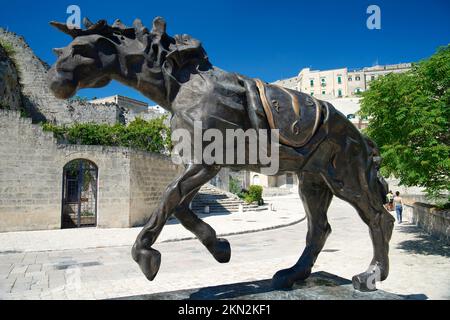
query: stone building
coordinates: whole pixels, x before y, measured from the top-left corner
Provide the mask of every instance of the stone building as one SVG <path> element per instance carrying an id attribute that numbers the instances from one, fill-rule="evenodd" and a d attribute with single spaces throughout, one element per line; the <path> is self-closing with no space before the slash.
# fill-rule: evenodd
<path id="1" fill-rule="evenodd" d="M 32 124 L 30 118 L 22 118 L 17 111 L 0 110 L 0 186 L 0 232 L 26 230 L 54 229 L 76 226 L 79 217 L 82 225 L 113 228 L 130 227 L 140 225 L 145 222 L 158 203 L 164 190 L 172 180 L 181 173 L 182 168 L 175 165 L 165 156 L 118 147 L 71 145 L 58 144 L 52 133 L 42 131 L 41 125 Z M 83 188 L 80 197 L 74 197 L 78 192 L 72 188 Z M 74 179 L 82 179 L 83 183 L 74 183 Z M 78 168 L 84 167 L 81 175 Z M 67 219 L 72 219 L 67 225 Z"/>
<path id="2" fill-rule="evenodd" d="M 327 70 L 312 70 L 308 67 L 301 70 L 298 76 L 273 82 L 275 84 L 303 92 L 324 100 L 347 97 L 354 97 L 366 90 L 370 87 L 370 82 L 381 76 L 391 73 L 399 73 L 407 71 L 411 69 L 411 63 L 403 63 L 401 64 L 367 67 L 357 70 L 348 70 L 348 68 L 343 68 Z"/>
<path id="3" fill-rule="evenodd" d="M 128 123 L 134 120 L 138 117 L 144 120 L 149 120 L 153 119 L 158 118 L 165 115 L 167 119 L 166 124 L 169 125 L 170 119 L 170 113 L 165 110 L 159 106 L 149 106 L 148 103 L 127 97 L 119 95 L 115 95 L 113 96 L 94 99 L 88 102 L 93 105 L 117 105 L 120 109 L 124 111 L 123 115 L 125 123 Z"/>
<path id="4" fill-rule="evenodd" d="M 89 101 L 89 103 L 97 105 L 112 104 L 116 104 L 125 109 L 127 109 L 131 113 L 138 113 L 146 111 L 149 107 L 148 103 L 143 102 L 138 100 L 123 96 L 119 95 L 109 96 L 111 97 L 97 98 Z"/>
<path id="5" fill-rule="evenodd" d="M 370 88 L 370 82 L 380 77 L 390 73 L 402 73 L 407 71 L 411 69 L 411 63 L 401 63 L 403 64 L 387 65 L 383 66 L 379 65 L 371 67 L 366 67 L 361 70 L 354 70 L 348 71 L 348 89 L 347 96 L 353 96 Z"/>
<path id="6" fill-rule="evenodd" d="M 298 76 L 297 89 L 298 90 L 323 99 L 339 98 L 347 96 L 347 70 L 346 68 L 321 71 L 315 71 L 305 68 L 300 73 Z"/>

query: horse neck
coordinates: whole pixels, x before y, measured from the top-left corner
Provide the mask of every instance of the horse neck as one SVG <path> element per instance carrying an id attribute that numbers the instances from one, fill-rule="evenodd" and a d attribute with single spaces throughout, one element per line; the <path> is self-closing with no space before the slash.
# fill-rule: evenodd
<path id="1" fill-rule="evenodd" d="M 168 103 L 165 85 L 163 80 L 161 80 L 161 72 L 156 69 L 149 69 L 147 66 L 148 58 L 143 52 L 142 54 L 143 60 L 137 59 L 132 69 L 129 61 L 127 61 L 127 57 L 119 54 L 119 69 L 114 78 L 121 83 L 138 91 L 146 97 L 150 99 L 168 111 L 171 111 Z M 132 70 L 140 70 L 139 72 L 135 72 Z"/>

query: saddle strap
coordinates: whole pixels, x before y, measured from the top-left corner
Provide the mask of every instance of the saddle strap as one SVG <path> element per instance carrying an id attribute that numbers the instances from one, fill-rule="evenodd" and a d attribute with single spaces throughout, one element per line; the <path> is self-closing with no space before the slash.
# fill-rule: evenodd
<path id="1" fill-rule="evenodd" d="M 295 143 L 287 139 L 280 134 L 279 135 L 279 141 L 283 144 L 293 147 L 297 148 L 302 147 L 307 144 L 315 133 L 317 131 L 320 119 L 320 105 L 317 99 L 311 97 L 316 107 L 316 114 L 314 126 L 310 134 L 306 138 L 305 140 L 299 143 Z M 282 129 L 277 127 L 272 114 L 272 110 L 269 102 L 267 98 L 264 82 L 259 79 L 254 79 L 256 83 L 264 110 L 269 124 L 272 129 Z M 299 122 L 301 115 L 301 110 L 299 102 L 297 96 L 296 96 L 282 86 L 277 86 L 282 90 L 288 94 L 291 98 L 293 110 L 298 119 L 292 124 L 294 125 Z"/>

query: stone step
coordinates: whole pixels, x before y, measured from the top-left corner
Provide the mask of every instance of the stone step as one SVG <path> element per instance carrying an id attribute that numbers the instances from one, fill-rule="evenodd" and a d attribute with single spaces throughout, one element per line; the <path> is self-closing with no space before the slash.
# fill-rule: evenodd
<path id="1" fill-rule="evenodd" d="M 264 206 L 260 207 L 257 205 L 251 204 L 247 204 L 241 199 L 236 196 L 210 185 L 205 185 L 207 186 L 203 186 L 198 194 L 194 199 L 191 205 L 192 210 L 197 213 L 204 213 L 205 207 L 208 206 L 210 213 L 229 212 L 235 212 L 239 211 L 239 207 L 242 205 L 244 211 L 256 211 L 265 210 L 268 209 Z"/>
<path id="2" fill-rule="evenodd" d="M 223 201 L 205 200 L 199 200 L 201 201 L 196 201 L 193 203 L 200 204 L 220 204 L 227 205 L 227 204 L 231 205 L 235 205 L 244 204 L 243 202 L 237 201 Z"/>
<path id="3" fill-rule="evenodd" d="M 238 208 L 234 209 L 222 208 L 210 208 L 209 213 L 212 214 L 222 213 L 233 212 L 238 212 L 239 210 Z M 256 212 L 268 210 L 268 206 L 258 206 L 254 208 L 245 208 L 244 206 L 244 212 L 252 211 L 256 211 Z M 200 208 L 196 209 L 192 209 L 195 213 L 200 214 L 205 214 L 204 208 Z"/>

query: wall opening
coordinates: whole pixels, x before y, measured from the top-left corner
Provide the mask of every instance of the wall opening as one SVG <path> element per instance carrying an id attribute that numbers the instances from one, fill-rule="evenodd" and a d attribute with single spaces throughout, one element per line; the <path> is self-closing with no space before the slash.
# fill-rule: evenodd
<path id="1" fill-rule="evenodd" d="M 292 173 L 287 173 L 286 176 L 286 185 L 289 187 L 293 187 L 294 183 L 294 177 Z"/>
<path id="2" fill-rule="evenodd" d="M 70 228 L 93 227 L 97 227 L 97 200 L 98 192 L 97 188 L 98 184 L 98 168 L 94 163 L 88 160 L 78 159 L 70 162 L 65 165 L 63 171 L 63 180 L 62 227 L 63 229 Z"/>

